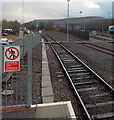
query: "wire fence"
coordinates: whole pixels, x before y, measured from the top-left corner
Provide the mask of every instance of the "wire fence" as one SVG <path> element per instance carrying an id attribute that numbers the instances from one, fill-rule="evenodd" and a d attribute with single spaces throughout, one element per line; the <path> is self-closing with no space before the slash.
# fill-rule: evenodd
<path id="1" fill-rule="evenodd" d="M 2 98 L 0 102 L 2 102 L 2 107 L 0 103 L 1 108 L 11 107 L 20 106 L 30 106 L 32 103 L 32 85 L 32 48 L 33 48 L 40 43 L 40 34 L 36 34 L 35 36 L 31 33 L 30 33 L 28 38 L 24 39 L 20 39 L 14 42 L 15 43 L 11 45 L 14 46 L 20 46 L 20 59 L 21 57 L 20 63 L 20 67 L 21 67 L 20 71 L 14 72 L 7 72 L 2 74 L 2 82 L 1 80 L 2 85 L 1 96 Z"/>

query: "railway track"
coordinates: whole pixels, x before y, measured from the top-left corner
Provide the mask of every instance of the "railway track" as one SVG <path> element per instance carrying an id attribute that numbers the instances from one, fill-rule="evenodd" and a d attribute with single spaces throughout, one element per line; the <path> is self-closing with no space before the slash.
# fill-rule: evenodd
<path id="1" fill-rule="evenodd" d="M 58 43 L 54 40 L 48 36 L 45 36 L 43 33 L 44 38 L 47 40 L 58 59 L 66 75 L 69 80 L 74 91 L 77 96 L 84 111 L 87 118 L 85 119 L 90 120 L 99 120 L 103 119 L 108 120 L 113 120 L 114 118 L 114 108 L 113 110 L 114 102 L 114 89 L 107 83 L 97 74 L 90 68 L 78 58 L 75 55 L 62 45 Z"/>
<path id="2" fill-rule="evenodd" d="M 109 55 L 114 56 L 114 50 L 113 50 L 106 48 L 95 45 L 91 44 L 83 44 L 83 45 L 96 50 L 106 54 Z"/>
<path id="3" fill-rule="evenodd" d="M 92 35 L 89 37 L 94 38 L 102 41 L 106 41 L 109 42 L 113 40 L 113 37 L 108 37 L 98 36 L 94 36 Z"/>

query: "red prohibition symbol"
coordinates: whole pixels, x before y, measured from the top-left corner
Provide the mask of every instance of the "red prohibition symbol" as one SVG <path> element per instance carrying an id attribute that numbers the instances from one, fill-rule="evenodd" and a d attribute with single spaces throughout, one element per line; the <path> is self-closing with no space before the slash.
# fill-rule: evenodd
<path id="1" fill-rule="evenodd" d="M 18 58 L 19 54 L 19 50 L 18 49 L 14 47 L 9 47 L 11 48 L 6 49 L 5 53 L 5 57 L 9 60 L 14 60 Z M 9 57 L 8 55 L 9 53 Z"/>

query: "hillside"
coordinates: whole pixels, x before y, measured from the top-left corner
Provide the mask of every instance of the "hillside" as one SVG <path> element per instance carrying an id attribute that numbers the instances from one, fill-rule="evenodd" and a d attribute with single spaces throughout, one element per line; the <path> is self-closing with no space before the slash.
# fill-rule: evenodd
<path id="1" fill-rule="evenodd" d="M 41 22 L 45 23 L 52 22 L 52 23 L 61 25 L 62 24 L 66 24 L 67 23 L 67 19 L 42 19 L 38 20 L 34 20 L 23 24 L 34 24 L 43 23 Z M 72 24 L 79 24 L 81 20 L 82 22 L 85 18 L 85 22 L 88 22 L 86 23 L 90 22 L 94 22 L 98 21 L 102 19 L 101 17 L 84 17 L 86 18 L 82 17 L 83 18 L 69 18 L 69 23 Z"/>

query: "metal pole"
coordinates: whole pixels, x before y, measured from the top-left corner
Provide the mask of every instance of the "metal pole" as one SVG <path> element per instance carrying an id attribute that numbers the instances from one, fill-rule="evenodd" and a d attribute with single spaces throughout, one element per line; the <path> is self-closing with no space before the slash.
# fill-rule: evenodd
<path id="1" fill-rule="evenodd" d="M 0 106 L 2 106 L 2 68 L 3 68 L 2 66 L 3 62 L 2 64 L 3 59 L 2 52 L 2 46 L 0 44 Z M 2 119 L 2 113 L 0 111 L 0 120 Z"/>
<path id="2" fill-rule="evenodd" d="M 103 34 L 104 28 L 103 23 L 104 19 L 102 16 L 102 32 Z"/>
<path id="3" fill-rule="evenodd" d="M 69 4 L 70 0 L 67 0 L 68 4 L 68 8 L 67 17 L 67 43 L 69 40 Z"/>
<path id="4" fill-rule="evenodd" d="M 99 28 L 98 31 L 100 35 L 101 22 L 101 19 L 99 19 Z"/>
<path id="5" fill-rule="evenodd" d="M 2 64 L 3 61 L 3 56 L 2 49 L 2 45 L 0 43 L 0 106 L 2 106 L 2 78 L 3 66 L 2 67 L 3 63 Z M 2 36 L 2 2 L 0 2 L 0 36 Z M 2 119 L 2 110 L 0 113 L 0 120 Z"/>
<path id="6" fill-rule="evenodd" d="M 30 31 L 30 35 L 29 38 L 30 36 L 29 41 L 30 39 L 28 46 L 28 72 L 27 85 L 27 107 L 30 107 L 32 104 L 32 34 Z"/>
<path id="7" fill-rule="evenodd" d="M 82 11 L 80 11 L 80 32 L 81 30 L 81 17 Z"/>
<path id="8" fill-rule="evenodd" d="M 110 21 L 109 23 L 110 18 L 110 14 L 112 13 L 108 13 L 108 36 L 109 34 L 109 27 Z"/>
<path id="9" fill-rule="evenodd" d="M 86 24 L 85 19 L 85 14 L 84 17 L 84 32 L 85 30 L 85 22 Z"/>

